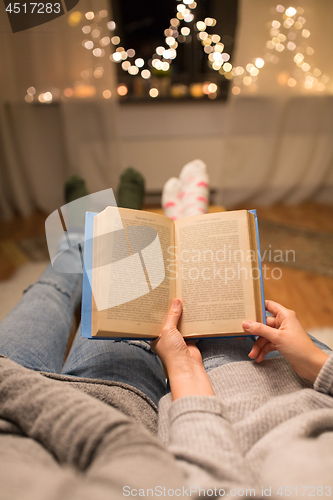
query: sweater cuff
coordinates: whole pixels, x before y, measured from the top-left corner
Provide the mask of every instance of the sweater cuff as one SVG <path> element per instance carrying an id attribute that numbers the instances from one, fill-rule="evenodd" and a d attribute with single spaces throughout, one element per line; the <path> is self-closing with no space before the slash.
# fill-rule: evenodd
<path id="1" fill-rule="evenodd" d="M 193 412 L 199 412 L 215 414 L 220 416 L 222 415 L 221 408 L 221 404 L 215 396 L 188 396 L 177 399 L 175 402 L 173 402 L 169 410 L 169 421 L 171 425 L 177 418 L 186 413 Z"/>
<path id="2" fill-rule="evenodd" d="M 333 352 L 331 354 L 321 369 L 314 383 L 314 389 L 319 392 L 327 394 L 333 396 Z"/>

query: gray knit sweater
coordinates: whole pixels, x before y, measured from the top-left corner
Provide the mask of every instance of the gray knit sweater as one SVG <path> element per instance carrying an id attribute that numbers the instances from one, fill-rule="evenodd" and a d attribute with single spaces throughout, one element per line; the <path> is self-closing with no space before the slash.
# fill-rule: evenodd
<path id="1" fill-rule="evenodd" d="M 185 397 L 172 403 L 170 395 L 165 396 L 160 403 L 158 422 L 158 437 L 154 435 L 157 423 L 155 407 L 142 393 L 123 384 L 38 373 L 24 368 L 4 357 L 0 357 L 0 500 L 107 500 L 134 496 L 149 497 L 213 498 L 228 496 L 234 498 L 325 498 L 333 496 L 333 354 L 331 354 L 313 385 L 298 377 L 284 358 L 269 359 L 259 365 L 249 361 L 233 363 L 214 370 L 209 374 L 217 397 Z"/>

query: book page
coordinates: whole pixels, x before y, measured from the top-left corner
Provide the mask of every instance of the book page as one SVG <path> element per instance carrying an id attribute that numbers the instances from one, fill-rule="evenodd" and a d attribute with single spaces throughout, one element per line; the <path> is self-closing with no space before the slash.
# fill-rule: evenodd
<path id="1" fill-rule="evenodd" d="M 247 210 L 202 215 L 179 220 L 175 222 L 175 242 L 177 249 L 177 279 L 176 294 L 183 302 L 183 312 L 180 324 L 180 332 L 187 337 L 201 337 L 207 334 L 211 336 L 225 334 L 245 333 L 241 326 L 245 319 L 256 320 L 256 312 L 254 290 L 252 279 L 251 249 L 248 225 Z"/>
<path id="2" fill-rule="evenodd" d="M 113 207 L 109 207 L 104 211 L 94 218 L 94 241 L 93 260 L 94 264 L 93 279 L 94 301 L 93 306 L 92 335 L 100 337 L 154 337 L 158 336 L 165 322 L 172 300 L 175 295 L 175 280 L 171 280 L 167 261 L 169 249 L 174 245 L 174 224 L 172 220 L 164 216 L 140 211 Z M 104 240 L 97 236 L 106 235 Z"/>

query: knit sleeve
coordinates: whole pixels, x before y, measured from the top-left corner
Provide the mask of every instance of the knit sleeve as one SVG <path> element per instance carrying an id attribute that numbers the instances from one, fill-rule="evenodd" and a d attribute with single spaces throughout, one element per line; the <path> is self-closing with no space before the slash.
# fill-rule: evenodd
<path id="1" fill-rule="evenodd" d="M 245 485 L 250 486 L 253 482 L 237 439 L 230 423 L 223 418 L 223 403 L 214 396 L 192 396 L 179 399 L 173 402 L 169 410 L 169 442 L 168 447 L 186 471 L 188 484 L 200 484 L 210 488 L 220 485 L 228 489 Z"/>
<path id="2" fill-rule="evenodd" d="M 333 351 L 320 371 L 314 383 L 314 389 L 319 392 L 327 394 L 333 397 Z"/>

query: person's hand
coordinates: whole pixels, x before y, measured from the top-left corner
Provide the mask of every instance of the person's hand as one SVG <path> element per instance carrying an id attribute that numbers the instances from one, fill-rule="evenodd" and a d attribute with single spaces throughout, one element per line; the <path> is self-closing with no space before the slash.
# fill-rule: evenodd
<path id="1" fill-rule="evenodd" d="M 181 300 L 175 299 L 172 304 L 166 323 L 159 337 L 151 342 L 151 348 L 160 358 L 167 371 L 173 400 L 186 396 L 193 395 L 215 395 L 207 374 L 203 366 L 201 354 L 194 341 L 185 341 L 183 337 L 177 328 L 177 326 L 182 310 Z"/>
<path id="2" fill-rule="evenodd" d="M 244 321 L 242 326 L 246 332 L 259 337 L 254 344 L 250 353 L 249 357 L 260 363 L 268 352 L 278 350 L 282 356 L 286 358 L 299 376 L 314 382 L 320 370 L 326 361 L 328 357 L 325 353 L 314 344 L 302 326 L 297 317 L 295 312 L 287 309 L 276 302 L 267 300 L 265 303 L 268 311 L 274 315 L 273 317 L 267 317 L 267 325 L 258 322 Z"/>

